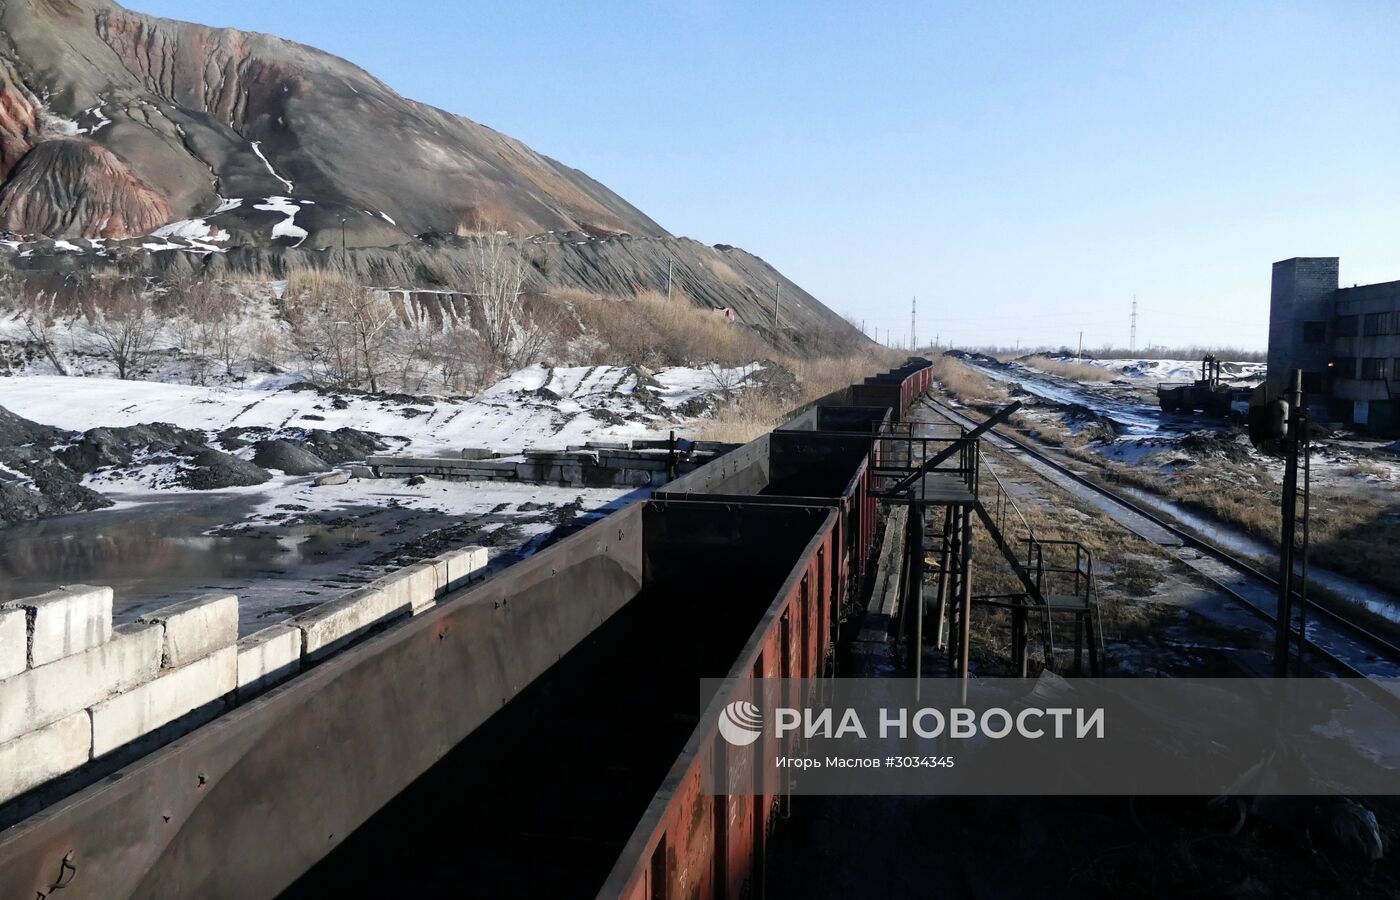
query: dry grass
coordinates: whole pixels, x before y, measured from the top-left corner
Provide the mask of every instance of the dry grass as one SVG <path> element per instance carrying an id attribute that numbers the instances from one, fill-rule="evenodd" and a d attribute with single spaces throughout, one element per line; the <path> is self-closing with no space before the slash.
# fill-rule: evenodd
<path id="1" fill-rule="evenodd" d="M 364 289 L 357 281 L 336 270 L 306 267 L 291 269 L 288 273 L 288 284 L 286 296 L 290 298 L 307 297 L 339 296 Z"/>
<path id="2" fill-rule="evenodd" d="M 847 356 L 800 358 L 778 353 L 755 330 L 695 304 L 678 292 L 669 301 L 663 293 L 647 292 L 633 298 L 613 298 L 576 290 L 554 292 L 549 299 L 569 310 L 576 327 L 562 337 L 568 346 L 561 355 L 569 362 L 580 364 L 614 364 L 625 362 L 649 367 L 718 365 L 732 367 L 758 362 L 792 375 L 796 390 L 749 387 L 698 426 L 697 439 L 745 443 L 786 420 L 791 410 L 904 359 L 876 348 Z"/>
<path id="3" fill-rule="evenodd" d="M 697 439 L 739 443 L 750 441 L 786 420 L 794 409 L 853 383 L 893 363 L 887 354 L 877 350 L 869 353 L 840 357 L 825 357 L 798 360 L 789 358 L 772 364 L 781 365 L 794 375 L 797 387 L 795 395 L 784 396 L 761 390 L 746 391 L 733 402 L 716 410 L 715 414 L 699 425 Z"/>
<path id="4" fill-rule="evenodd" d="M 1212 458 L 1206 466 L 1175 472 L 1118 464 L 1085 450 L 1074 450 L 1070 453 L 1107 471 L 1111 479 L 1138 486 L 1240 529 L 1272 546 L 1277 546 L 1281 527 L 1280 489 L 1263 466 L 1256 463 L 1242 465 Z M 1314 485 L 1312 498 L 1310 532 L 1311 558 L 1316 564 L 1388 590 L 1393 590 L 1400 573 L 1400 520 L 1393 515 L 1396 506 L 1353 491 Z"/>
<path id="5" fill-rule="evenodd" d="M 698 307 L 678 292 L 668 301 L 663 293 L 646 292 L 634 298 L 618 299 L 576 290 L 555 292 L 550 298 L 573 312 L 580 329 L 571 337 L 586 336 L 585 341 L 572 344 L 570 350 L 584 357 L 575 361 L 586 364 L 629 363 L 653 367 L 715 363 L 732 366 L 774 357 L 774 350 L 752 328 L 728 320 L 718 313 Z"/>
<path id="6" fill-rule="evenodd" d="M 1104 368 L 1084 363 L 1078 363 L 1046 356 L 1036 355 L 1022 361 L 1025 365 L 1045 373 L 1079 381 L 1091 381 L 1098 382 L 1109 381 L 1116 377 L 1114 373 Z"/>
<path id="7" fill-rule="evenodd" d="M 1358 477 L 1372 477 L 1383 478 L 1388 475 L 1388 468 L 1371 460 L 1359 459 L 1343 468 L 1342 473 L 1347 476 Z"/>
<path id="8" fill-rule="evenodd" d="M 975 406 L 989 403 L 1002 404 L 1010 398 L 1005 386 L 988 378 L 955 358 L 947 356 L 939 356 L 933 362 L 933 376 L 947 392 L 964 404 Z"/>

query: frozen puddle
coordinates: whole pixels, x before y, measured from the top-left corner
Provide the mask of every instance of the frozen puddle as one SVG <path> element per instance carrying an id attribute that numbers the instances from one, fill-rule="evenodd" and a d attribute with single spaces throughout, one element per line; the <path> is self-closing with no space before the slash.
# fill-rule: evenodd
<path id="1" fill-rule="evenodd" d="M 39 594 L 65 582 L 110 585 L 115 589 L 115 622 L 131 621 L 144 612 L 207 592 L 226 591 L 239 595 L 241 633 L 245 635 L 338 596 L 406 562 L 474 542 L 488 547 L 495 568 L 532 553 L 560 527 L 588 523 L 644 494 L 615 489 L 434 481 L 411 487 L 400 479 L 352 480 L 344 485 L 314 488 L 308 478 L 280 478 L 255 490 L 110 496 L 123 502 L 114 508 L 7 527 L 0 548 L 0 601 Z"/>

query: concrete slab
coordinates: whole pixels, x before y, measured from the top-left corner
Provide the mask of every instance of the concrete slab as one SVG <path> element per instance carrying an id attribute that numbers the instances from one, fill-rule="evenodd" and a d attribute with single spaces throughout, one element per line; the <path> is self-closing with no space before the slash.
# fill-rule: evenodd
<path id="1" fill-rule="evenodd" d="M 163 668 L 178 668 L 220 649 L 233 645 L 238 639 L 238 602 L 235 594 L 217 593 L 199 596 L 155 611 L 140 617 L 138 621 L 161 625 L 164 630 L 161 664 Z"/>
<path id="2" fill-rule="evenodd" d="M 28 613 L 23 609 L 0 609 L 0 679 L 8 678 L 25 670 L 28 664 Z"/>
<path id="3" fill-rule="evenodd" d="M 112 631 L 112 608 L 113 592 L 111 588 L 85 585 L 70 585 L 43 594 L 4 603 L 2 608 L 21 608 L 27 611 L 29 618 L 29 665 L 36 667 L 95 647 L 110 639 Z"/>
<path id="4" fill-rule="evenodd" d="M 303 631 L 302 653 L 304 662 L 318 662 L 367 633 L 372 627 L 409 613 L 411 609 L 405 602 L 393 600 L 385 591 L 372 587 L 368 587 L 311 609 L 291 619 L 288 623 Z"/>
<path id="5" fill-rule="evenodd" d="M 409 610 L 417 611 L 422 607 L 432 603 L 438 594 L 437 587 L 437 574 L 434 566 L 429 563 L 420 562 L 388 574 L 372 582 L 368 587 L 381 589 L 390 599 L 391 604 L 406 606 Z"/>
<path id="6" fill-rule="evenodd" d="M 237 652 L 233 646 L 229 646 L 179 668 L 163 670 L 159 677 L 115 695 L 92 707 L 92 754 L 97 758 L 161 727 L 194 713 L 208 713 L 199 717 L 199 723 L 222 711 L 224 699 L 235 690 L 237 682 Z"/>
<path id="7" fill-rule="evenodd" d="M 268 689 L 300 671 L 303 634 L 300 628 L 288 623 L 281 623 L 251 634 L 237 642 L 237 699 L 242 702 Z"/>
<path id="8" fill-rule="evenodd" d="M 90 649 L 23 672 L 0 682 L 0 741 L 6 741 L 49 724 L 90 706 L 114 693 L 131 689 L 154 678 L 159 670 L 163 632 L 161 626 L 134 623 L 113 629 L 111 640 Z"/>
<path id="9" fill-rule="evenodd" d="M 0 745 L 0 804 L 5 802 L 56 777 L 84 765 L 90 758 L 92 732 L 90 714 L 85 709 Z"/>
<path id="10" fill-rule="evenodd" d="M 439 589 L 440 594 L 448 593 L 462 588 L 469 582 L 473 575 L 486 567 L 489 561 L 489 552 L 486 548 L 478 546 L 465 546 L 439 555 L 433 560 L 446 568 L 445 578 L 440 580 Z"/>

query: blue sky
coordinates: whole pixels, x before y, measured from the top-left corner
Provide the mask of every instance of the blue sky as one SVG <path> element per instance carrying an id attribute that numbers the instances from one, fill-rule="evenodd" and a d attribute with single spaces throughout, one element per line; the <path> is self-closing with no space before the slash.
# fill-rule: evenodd
<path id="1" fill-rule="evenodd" d="M 1140 299 L 1138 342 L 1265 345 L 1270 263 L 1295 255 L 1339 255 L 1344 284 L 1400 279 L 1400 7 L 1393 3 L 1057 3 L 591 2 L 494 3 L 339 0 L 127 0 L 139 11 L 277 34 L 347 57 L 408 96 L 475 119 L 595 176 L 677 234 L 743 246 L 773 263 L 831 307 L 895 336 L 908 336 L 910 297 L 919 296 L 919 340 L 1031 345 L 1127 343 L 1131 297 Z"/>

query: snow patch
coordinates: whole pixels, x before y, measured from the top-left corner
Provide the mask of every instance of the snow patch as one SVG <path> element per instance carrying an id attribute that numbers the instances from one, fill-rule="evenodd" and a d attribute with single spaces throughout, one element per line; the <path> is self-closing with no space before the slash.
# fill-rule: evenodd
<path id="1" fill-rule="evenodd" d="M 179 238 L 194 242 L 206 243 L 228 241 L 230 233 L 211 225 L 204 219 L 188 219 L 174 222 L 162 226 L 151 233 L 152 238 Z M 211 247 L 207 249 L 222 249 Z"/>
<path id="2" fill-rule="evenodd" d="M 266 198 L 265 203 L 253 205 L 254 209 L 283 213 L 287 217 L 273 226 L 272 231 L 272 237 L 284 237 L 296 240 L 292 247 L 299 246 L 308 237 L 308 231 L 295 224 L 295 217 L 300 208 L 296 202 L 287 197 L 276 196 Z"/>
<path id="3" fill-rule="evenodd" d="M 104 115 L 102 105 L 97 105 L 84 111 L 82 115 L 95 121 L 90 127 L 82 128 L 78 128 L 76 134 L 95 134 L 113 121 Z"/>

